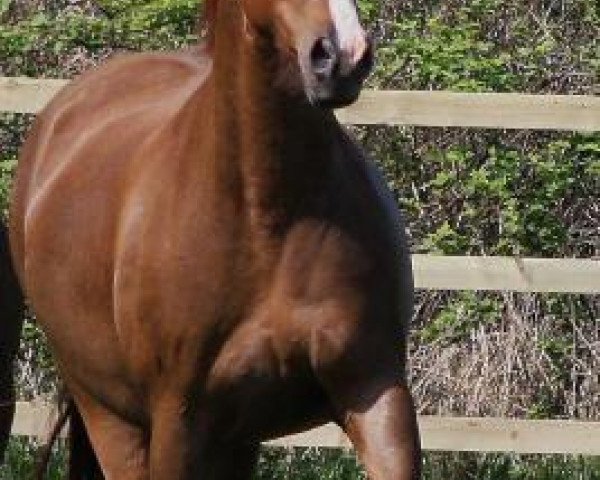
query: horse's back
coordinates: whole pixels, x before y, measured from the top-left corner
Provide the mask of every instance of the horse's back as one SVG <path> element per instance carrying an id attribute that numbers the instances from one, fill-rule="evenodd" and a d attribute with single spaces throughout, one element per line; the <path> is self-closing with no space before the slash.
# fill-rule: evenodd
<path id="1" fill-rule="evenodd" d="M 211 69 L 211 60 L 202 52 L 155 53 L 118 56 L 100 67 L 82 75 L 62 90 L 37 117 L 22 149 L 11 204 L 11 241 L 16 262 L 15 267 L 20 277 L 25 275 L 25 245 L 30 256 L 43 251 L 57 258 L 72 255 L 77 235 L 87 237 L 82 246 L 91 240 L 107 241 L 111 223 L 117 221 L 119 201 L 127 184 L 136 173 L 131 171 L 138 151 L 156 132 L 167 125 L 194 93 L 201 89 Z M 55 245 L 58 250 L 52 251 L 50 240 L 56 240 Z M 29 287 L 30 282 L 20 278 Z"/>
<path id="2" fill-rule="evenodd" d="M 12 235 L 19 273 L 23 266 L 22 252 L 27 219 L 34 220 L 40 206 L 48 204 L 47 197 L 58 197 L 62 189 L 66 199 L 76 185 L 92 194 L 91 190 L 103 191 L 106 197 L 118 195 L 117 191 L 125 181 L 136 150 L 158 129 L 162 127 L 203 84 L 211 68 L 210 59 L 201 52 L 158 53 L 118 56 L 104 65 L 83 75 L 63 89 L 38 116 L 22 149 L 14 192 L 11 214 L 13 224 Z"/>
<path id="3" fill-rule="evenodd" d="M 36 127 L 26 142 L 34 145 L 30 150 L 34 154 L 38 179 L 43 181 L 43 169 L 52 170 L 53 166 L 66 161 L 72 152 L 101 136 L 106 137 L 106 131 L 114 127 L 116 135 L 109 136 L 112 144 L 122 141 L 131 142 L 139 129 L 139 135 L 147 135 L 174 112 L 202 85 L 210 69 L 210 60 L 204 54 L 180 53 L 167 54 L 121 55 L 101 67 L 84 74 L 60 92 L 39 115 Z M 24 157 L 25 162 L 33 160 Z"/>
<path id="4" fill-rule="evenodd" d="M 63 115 L 76 109 L 77 113 L 89 112 L 99 116 L 119 110 L 138 109 L 143 105 L 161 103 L 167 108 L 168 103 L 176 101 L 177 96 L 185 93 L 185 89 L 190 82 L 196 85 L 203 83 L 211 67 L 210 58 L 201 50 L 166 53 L 120 54 L 97 68 L 84 73 L 62 90 L 55 97 L 40 114 L 42 121 L 50 121 L 58 115 Z"/>

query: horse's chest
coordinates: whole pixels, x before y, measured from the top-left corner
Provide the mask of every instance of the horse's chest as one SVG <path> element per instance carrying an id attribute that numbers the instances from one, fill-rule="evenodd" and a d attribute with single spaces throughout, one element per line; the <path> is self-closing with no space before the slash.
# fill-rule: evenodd
<path id="1" fill-rule="evenodd" d="M 328 404 L 316 378 L 310 361 L 309 342 L 306 333 L 287 324 L 290 320 L 284 312 L 280 312 L 278 317 L 263 316 L 247 320 L 226 342 L 215 360 L 208 379 L 207 394 L 211 400 L 212 414 L 224 435 L 255 435 L 263 439 L 304 427 L 327 414 Z"/>
<path id="2" fill-rule="evenodd" d="M 226 340 L 214 362 L 208 379 L 207 392 L 214 401 L 215 409 L 221 425 L 228 425 L 226 429 L 233 435 L 258 433 L 263 438 L 295 430 L 331 418 L 330 405 L 318 379 L 318 370 L 339 360 L 356 337 L 364 313 L 365 297 L 360 291 L 361 275 L 365 264 L 357 259 L 351 267 L 342 247 L 335 255 L 323 238 L 315 243 L 311 241 L 296 244 L 283 254 L 277 268 L 271 278 L 269 294 L 252 315 L 241 323 Z"/>

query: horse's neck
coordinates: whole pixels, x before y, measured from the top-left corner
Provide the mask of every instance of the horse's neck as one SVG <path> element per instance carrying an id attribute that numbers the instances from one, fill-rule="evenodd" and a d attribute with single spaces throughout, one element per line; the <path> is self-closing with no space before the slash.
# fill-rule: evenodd
<path id="1" fill-rule="evenodd" d="M 287 96 L 274 88 L 276 73 L 273 68 L 273 58 L 265 54 L 244 31 L 232 32 L 236 28 L 244 29 L 243 19 L 236 18 L 234 13 L 219 25 L 223 29 L 216 32 L 213 56 L 213 88 L 216 132 L 215 139 L 215 161 L 219 163 L 219 181 L 227 184 L 226 191 L 240 200 L 239 221 L 249 238 L 247 242 L 251 247 L 254 267 L 261 271 L 270 272 L 274 266 L 288 227 L 300 216 L 308 214 L 322 201 L 332 158 L 330 152 L 331 135 L 327 132 L 334 127 L 330 115 L 308 106 L 304 100 Z M 221 1 L 220 5 L 234 4 Z"/>
<path id="2" fill-rule="evenodd" d="M 243 192 L 243 199 L 253 219 L 267 229 L 271 221 L 273 228 L 279 228 L 297 212 L 297 203 L 306 204 L 307 188 L 314 194 L 326 176 L 331 158 L 330 151 L 332 120 L 328 115 L 311 107 L 302 99 L 293 97 L 277 90 L 273 85 L 277 82 L 273 58 L 274 52 L 265 52 L 257 39 L 250 38 L 244 30 L 244 21 L 231 12 L 222 29 L 217 31 L 214 56 L 215 108 L 218 137 L 217 156 L 219 162 L 226 162 L 232 178 L 238 178 Z M 234 28 L 243 29 L 233 35 Z M 225 5 L 232 2 L 221 2 Z"/>

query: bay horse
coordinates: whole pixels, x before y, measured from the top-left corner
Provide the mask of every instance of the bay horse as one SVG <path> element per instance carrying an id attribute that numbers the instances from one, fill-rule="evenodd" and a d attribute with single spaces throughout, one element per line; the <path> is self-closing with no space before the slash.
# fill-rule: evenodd
<path id="1" fill-rule="evenodd" d="M 412 480 L 420 477 L 420 451 L 415 411 L 405 377 L 406 333 L 412 309 L 413 280 L 403 222 L 376 168 L 338 123 L 332 109 L 354 102 L 373 63 L 373 47 L 359 21 L 354 0 L 208 0 L 206 7 L 207 42 L 192 51 L 122 56 L 79 78 L 59 94 L 38 117 L 22 150 L 11 203 L 10 234 L 15 270 L 45 332 L 94 453 L 102 471 L 94 473 L 93 461 L 79 461 L 70 478 L 100 478 L 124 480 L 243 480 L 251 478 L 261 441 L 335 421 L 346 431 L 372 480 Z"/>

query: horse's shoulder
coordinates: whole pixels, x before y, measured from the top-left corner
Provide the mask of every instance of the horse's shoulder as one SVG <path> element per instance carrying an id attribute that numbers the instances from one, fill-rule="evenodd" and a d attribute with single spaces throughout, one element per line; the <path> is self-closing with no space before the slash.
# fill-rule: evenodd
<path id="1" fill-rule="evenodd" d="M 85 81 L 109 81 L 113 83 L 119 80 L 132 84 L 156 84 L 174 82 L 188 79 L 192 77 L 203 77 L 210 68 L 212 61 L 202 48 L 196 48 L 171 52 L 123 53 L 117 55 L 100 67 L 81 77 Z"/>
<path id="2" fill-rule="evenodd" d="M 204 80 L 210 70 L 210 59 L 199 52 L 177 52 L 168 54 L 162 53 L 119 55 L 100 66 L 84 74 L 62 90 L 38 116 L 24 146 L 20 164 L 21 170 L 29 173 L 38 185 L 56 181 L 63 176 L 82 171 L 100 163 L 107 168 L 111 165 L 121 172 L 126 172 L 121 167 L 129 164 L 134 157 L 134 152 L 164 124 L 178 112 L 182 105 Z"/>
<path id="3" fill-rule="evenodd" d="M 165 53 L 119 54 L 98 67 L 86 72 L 66 86 L 50 103 L 40 115 L 42 119 L 53 119 L 67 112 L 83 115 L 87 112 L 94 116 L 105 111 L 113 111 L 118 108 L 123 114 L 132 109 L 138 110 L 146 105 L 149 109 L 158 105 L 166 109 L 187 91 L 196 88 L 204 82 L 212 66 L 211 59 L 200 49 Z"/>

